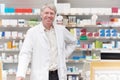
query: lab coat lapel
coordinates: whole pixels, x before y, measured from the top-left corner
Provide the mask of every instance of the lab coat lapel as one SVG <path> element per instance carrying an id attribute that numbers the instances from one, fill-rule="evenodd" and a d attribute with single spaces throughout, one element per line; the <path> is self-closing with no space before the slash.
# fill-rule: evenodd
<path id="1" fill-rule="evenodd" d="M 44 29 L 44 25 L 43 27 L 42 23 L 40 23 L 40 35 L 41 35 L 43 39 L 40 39 L 44 41 L 42 41 L 43 43 L 42 44 L 45 48 L 45 46 L 48 47 L 49 45 L 49 41 L 46 35 Z"/>
<path id="2" fill-rule="evenodd" d="M 57 44 L 59 50 L 62 40 L 61 42 L 62 36 L 60 30 L 56 27 L 54 27 L 55 31 Z M 56 24 L 56 26 L 57 26 L 57 25 Z"/>

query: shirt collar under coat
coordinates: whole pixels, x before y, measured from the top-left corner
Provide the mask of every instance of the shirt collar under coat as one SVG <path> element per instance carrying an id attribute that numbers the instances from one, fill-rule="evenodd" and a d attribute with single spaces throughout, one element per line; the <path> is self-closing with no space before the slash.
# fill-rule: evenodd
<path id="1" fill-rule="evenodd" d="M 42 22 L 40 22 L 40 30 L 41 32 L 45 32 L 45 27 L 44 27 Z M 53 25 L 54 25 L 54 24 L 53 23 Z"/>
<path id="2" fill-rule="evenodd" d="M 45 33 L 45 27 L 44 27 L 42 22 L 40 22 L 39 27 L 41 34 L 42 35 L 44 40 L 46 41 L 47 45 L 50 45 L 49 42 L 49 41 Z M 48 47 L 48 46 L 47 46 L 47 47 Z"/>

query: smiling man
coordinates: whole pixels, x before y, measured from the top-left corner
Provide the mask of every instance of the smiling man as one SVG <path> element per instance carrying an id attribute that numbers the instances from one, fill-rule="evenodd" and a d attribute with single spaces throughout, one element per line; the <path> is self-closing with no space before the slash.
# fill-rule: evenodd
<path id="1" fill-rule="evenodd" d="M 66 58 L 74 51 L 76 43 L 76 38 L 74 38 L 72 34 L 64 27 L 66 26 L 58 25 L 53 23 L 55 18 L 56 12 L 56 8 L 54 4 L 45 4 L 41 9 L 41 13 L 40 15 L 42 20 L 41 20 L 40 24 L 35 26 L 35 27 L 30 28 L 27 32 L 22 48 L 19 54 L 18 71 L 17 70 L 16 80 L 23 80 L 25 79 L 26 71 L 27 71 L 28 65 L 30 62 L 31 60 L 31 71 L 30 80 L 67 80 L 67 76 L 66 71 L 67 73 L 66 64 Z"/>

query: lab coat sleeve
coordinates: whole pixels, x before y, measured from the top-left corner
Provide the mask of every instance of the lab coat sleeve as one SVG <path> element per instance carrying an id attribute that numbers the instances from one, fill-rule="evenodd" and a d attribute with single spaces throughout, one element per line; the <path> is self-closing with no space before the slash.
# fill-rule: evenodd
<path id="1" fill-rule="evenodd" d="M 64 32 L 65 46 L 65 50 L 66 58 L 68 58 L 75 49 L 76 45 L 76 38 L 65 28 L 64 27 Z"/>
<path id="2" fill-rule="evenodd" d="M 32 35 L 31 37 L 32 34 L 30 30 L 28 30 L 23 44 L 22 47 L 22 48 L 19 54 L 18 66 L 17 73 L 16 77 L 24 77 L 25 78 L 26 73 L 28 66 L 29 63 L 31 59 L 32 49 Z"/>

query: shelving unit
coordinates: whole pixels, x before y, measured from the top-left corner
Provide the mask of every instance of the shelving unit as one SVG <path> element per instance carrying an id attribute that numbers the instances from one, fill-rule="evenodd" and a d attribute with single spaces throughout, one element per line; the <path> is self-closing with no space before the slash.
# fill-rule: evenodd
<path id="1" fill-rule="evenodd" d="M 102 58 L 103 57 L 102 53 L 111 54 L 105 56 L 110 56 L 112 60 L 113 59 L 119 59 L 116 57 L 112 58 L 111 52 L 113 54 L 114 54 L 113 56 L 119 56 L 120 52 L 120 45 L 118 45 L 120 40 L 120 30 L 119 26 L 120 26 L 118 23 L 117 25 L 112 22 L 110 24 L 110 20 L 116 18 L 116 19 L 120 18 L 120 15 L 116 14 L 107 14 L 109 15 L 103 14 L 94 14 L 98 17 L 96 21 L 96 22 L 94 25 L 90 23 L 91 18 L 93 14 L 82 14 L 76 13 L 74 11 L 72 15 L 72 13 L 64 14 L 63 13 L 61 14 L 64 18 L 63 20 L 63 24 L 67 26 L 66 27 L 78 40 L 76 49 L 73 53 L 68 60 L 69 61 L 67 65 L 76 67 L 80 70 L 82 70 L 79 72 L 79 76 L 84 77 L 86 77 L 86 79 L 90 78 L 90 76 L 88 76 L 90 69 L 90 63 L 94 61 L 96 61 L 107 60 Z M 110 32 L 110 36 L 105 36 L 100 36 L 100 30 L 108 30 L 112 31 Z M 100 41 L 102 42 L 102 46 L 100 47 L 96 47 L 95 44 L 96 44 L 95 41 Z M 81 40 L 80 36 L 84 35 L 84 33 L 87 38 L 86 40 Z M 112 30 L 112 29 L 117 31 L 116 32 L 117 36 L 112 36 L 111 35 L 113 35 Z M 84 20 L 86 20 L 86 24 L 82 24 L 83 19 Z M 93 53 L 95 53 L 96 59 L 93 59 Z M 88 51 L 92 52 L 91 53 L 88 57 L 87 52 Z M 107 46 L 103 43 L 111 43 L 111 44 Z M 99 33 L 98 36 L 94 36 L 94 33 Z M 85 29 L 86 32 L 82 32 L 81 29 Z M 92 36 L 88 36 L 88 33 L 92 33 Z M 96 24 L 96 23 L 101 22 L 103 24 L 97 25 L 99 24 Z M 85 53 L 87 54 L 82 54 Z M 67 79 L 70 80 L 72 79 Z M 75 11 L 77 12 L 77 10 Z M 87 21 L 88 19 L 88 23 Z M 83 57 L 84 55 L 84 59 Z M 77 80 L 76 78 L 75 80 Z M 88 67 L 85 67 L 86 66 Z"/>
<path id="2" fill-rule="evenodd" d="M 1 55 L 0 59 L 1 59 L 3 64 L 3 68 L 4 72 L 2 73 L 6 74 L 6 77 L 3 77 L 3 80 L 11 80 L 15 79 L 16 72 L 18 63 L 18 54 L 20 50 L 19 46 L 19 42 L 21 39 L 23 43 L 25 36 L 27 30 L 33 26 L 29 25 L 30 24 L 26 22 L 29 21 L 31 19 L 38 19 L 38 21 L 40 21 L 39 14 L 29 14 L 25 13 L 27 14 L 0 14 L 0 19 L 3 20 L 13 20 L 11 19 L 17 20 L 17 21 L 21 19 L 22 20 L 24 19 L 25 20 L 25 24 L 23 25 L 1 25 L 0 28 L 0 57 Z M 29 80 L 29 75 L 28 73 L 25 80 Z M 9 32 L 10 34 L 8 37 L 7 34 L 5 35 L 6 32 Z M 13 41 L 15 41 L 15 43 L 16 44 L 13 45 Z M 12 32 L 16 32 L 13 34 L 12 36 Z M 12 47 L 8 48 L 8 45 Z M 13 47 L 14 45 L 15 45 L 15 47 Z"/>
<path id="3" fill-rule="evenodd" d="M 80 80 L 82 69 L 84 68 L 83 66 L 85 62 L 90 61 L 90 62 L 93 60 L 88 60 L 88 59 L 86 60 L 85 58 L 81 60 L 76 60 L 72 59 L 73 56 L 77 56 L 78 55 L 82 56 L 82 52 L 83 50 L 86 54 L 86 51 L 90 51 L 94 50 L 96 51 L 100 50 L 99 51 L 108 53 L 109 52 L 114 52 L 112 53 L 116 52 L 119 53 L 119 48 L 113 48 L 115 49 L 110 48 L 106 49 L 98 48 L 88 48 L 80 47 L 80 46 L 76 48 L 75 53 L 74 52 L 72 56 L 71 54 L 70 60 L 69 58 L 66 63 L 68 68 L 70 67 L 70 68 L 74 69 L 74 67 L 77 68 L 76 71 L 73 71 L 69 72 L 68 70 L 68 78 L 72 76 L 73 77 L 78 78 L 78 76 Z M 109 29 L 113 28 L 118 30 L 119 33 L 119 26 L 115 27 L 110 27 L 112 26 L 107 27 L 103 26 L 92 25 L 78 26 L 74 26 L 76 25 L 67 27 L 69 26 L 65 27 L 70 30 L 71 29 L 80 29 L 84 28 L 87 30 L 85 31 L 91 32 L 96 31 L 96 32 L 100 29 Z M 29 26 L 25 27 L 27 26 L 22 27 L 18 26 L 14 27 L 10 25 L 10 26 L 5 27 L 3 26 L 0 27 L 0 30 L 3 31 L 14 31 L 21 32 L 25 33 L 30 27 Z M 82 40 L 81 43 L 91 43 L 95 41 L 96 40 L 105 41 L 120 40 L 120 38 L 118 37 L 115 38 L 109 37 L 110 38 L 106 37 L 108 38 L 104 37 L 88 37 L 88 40 Z M 12 68 L 16 69 L 17 63 L 5 62 L 4 63 L 4 69 Z M 19 51 L 19 49 L 13 49 L 9 50 L 11 49 L 6 50 L 8 49 L 4 50 L 6 49 L 1 49 L 0 52 L 3 52 L 11 54 L 12 52 L 12 55 L 18 53 Z M 17 39 L 9 38 L 10 39 L 1 38 L 0 41 L 3 42 L 11 41 L 16 40 L 14 41 L 24 40 L 24 38 L 15 38 Z M 9 20 L 9 16 L 11 17 L 12 20 L 13 16 L 15 20 L 16 19 L 20 17 L 23 16 L 18 14 L 14 14 L 16 15 L 12 15 L 12 18 L 11 15 L 6 15 L 8 16 L 7 17 L 4 15 L 0 15 L 1 16 L 5 16 L 5 20 L 6 19 L 8 18 Z M 30 19 L 30 16 L 32 16 L 32 17 L 35 16 L 35 17 L 39 15 L 27 15 L 26 14 L 24 15 L 23 14 L 24 18 L 26 17 L 24 16 L 28 16 L 29 16 Z M 77 14 L 77 18 L 83 17 L 78 15 Z M 91 15 L 88 15 L 87 14 L 87 20 L 89 16 L 89 19 Z M 28 20 L 28 17 L 27 17 L 27 19 L 25 20 Z M 98 54 L 99 56 L 100 58 L 100 54 Z M 76 15 L 71 15 L 74 16 Z M 84 16 L 86 16 L 86 15 L 83 15 Z M 101 59 L 96 59 L 99 60 Z M 75 80 L 77 80 L 76 78 Z M 10 75 L 9 76 L 10 78 Z"/>
<path id="4" fill-rule="evenodd" d="M 69 70 L 68 71 L 68 78 L 70 78 L 69 80 L 73 77 L 72 79 L 77 80 L 81 78 L 81 74 L 84 67 L 85 67 L 84 64 L 88 63 L 86 62 L 91 62 L 95 60 L 93 59 L 83 59 L 83 53 L 86 53 L 86 51 L 101 51 L 97 53 L 97 56 L 101 57 L 100 54 L 101 53 L 108 53 L 109 55 L 109 51 L 111 53 L 120 53 L 120 47 L 118 48 L 103 48 L 93 48 L 95 47 L 89 48 L 85 47 L 81 47 L 81 43 L 85 44 L 91 44 L 96 40 L 108 42 L 106 41 L 120 41 L 120 36 L 118 37 L 88 37 L 88 40 L 81 40 L 79 45 L 79 43 L 78 43 L 77 47 L 73 54 L 67 59 L 66 63 Z M 67 29 L 84 29 L 82 28 L 86 29 L 87 32 L 98 32 L 100 28 L 101 29 L 116 29 L 120 34 L 120 30 L 119 26 L 112 26 L 106 27 L 106 25 L 93 25 L 89 24 L 85 25 L 76 25 L 76 23 L 73 23 L 73 25 L 67 25 L 65 24 Z M 0 19 L 23 19 L 28 20 L 32 18 L 37 18 L 40 22 L 39 14 L 30 14 L 26 13 L 22 14 L 13 14 L 9 13 L 11 14 L 0 14 Z M 0 27 L 0 31 L 14 31 L 21 32 L 25 34 L 26 32 L 31 26 L 26 26 L 26 25 L 23 27 L 16 25 L 17 26 L 8 25 L 7 27 L 3 25 L 1 26 Z M 92 13 L 76 13 L 74 12 L 78 10 L 76 9 L 77 10 L 70 11 L 74 13 L 62 14 L 60 15 L 63 15 L 65 19 L 68 19 L 69 16 L 71 16 L 81 20 L 86 19 L 91 19 Z M 104 19 L 106 21 L 107 21 L 111 18 L 120 18 L 120 13 L 119 15 L 113 14 L 107 14 L 107 12 L 104 14 L 98 14 L 99 20 L 97 21 L 102 21 Z M 18 54 L 20 50 L 18 49 L 5 49 L 0 47 L 0 53 L 8 53 L 7 54 L 7 56 L 14 55 Z M 3 61 L 3 66 L 4 70 L 10 69 L 11 68 L 16 70 L 17 62 L 9 62 Z M 0 45 L 5 43 L 6 42 L 15 40 L 17 43 L 20 40 L 24 41 L 24 37 L 22 38 L 7 38 L 4 37 L 0 38 Z M 8 6 L 12 6 L 17 7 L 17 5 L 20 6 L 20 3 L 21 4 L 23 4 L 23 6 L 20 7 L 25 7 L 25 4 L 23 2 L 19 1 L 19 4 L 14 3 L 17 1 L 13 1 L 9 0 L 10 1 L 5 0 L 4 2 L 3 0 L 0 2 L 5 3 L 3 2 L 7 3 Z M 27 5 L 31 7 L 33 7 L 37 6 L 37 7 L 38 9 L 38 2 L 43 3 L 39 1 L 32 1 L 30 0 L 30 4 Z M 13 80 L 15 78 L 15 74 L 9 74 L 7 78 L 7 80 Z M 76 59 L 75 57 L 79 58 L 76 56 L 82 56 L 82 59 Z M 29 74 L 27 74 L 26 80 L 29 80 Z M 32 2 L 34 2 L 34 5 L 31 5 Z M 97 60 L 101 60 L 100 58 L 98 59 L 94 59 Z M 84 58 L 86 55 L 87 54 L 84 54 Z M 77 20 L 75 19 L 74 21 L 76 22 Z M 81 12 L 79 9 L 78 12 Z M 90 9 L 92 10 L 94 11 L 94 9 Z M 37 2 L 37 5 L 36 4 L 35 2 Z M 87 9 L 86 10 L 91 10 L 89 9 Z M 12 2 L 14 2 L 13 5 Z M 65 23 L 67 22 L 66 20 Z M 85 12 L 85 8 L 84 10 Z M 105 12 L 104 10 L 103 12 Z M 12 72 L 14 72 L 13 70 Z M 85 2 L 86 4 L 86 1 Z M 79 20 L 78 21 L 79 23 Z M 0 54 L 1 55 L 3 54 Z"/>

